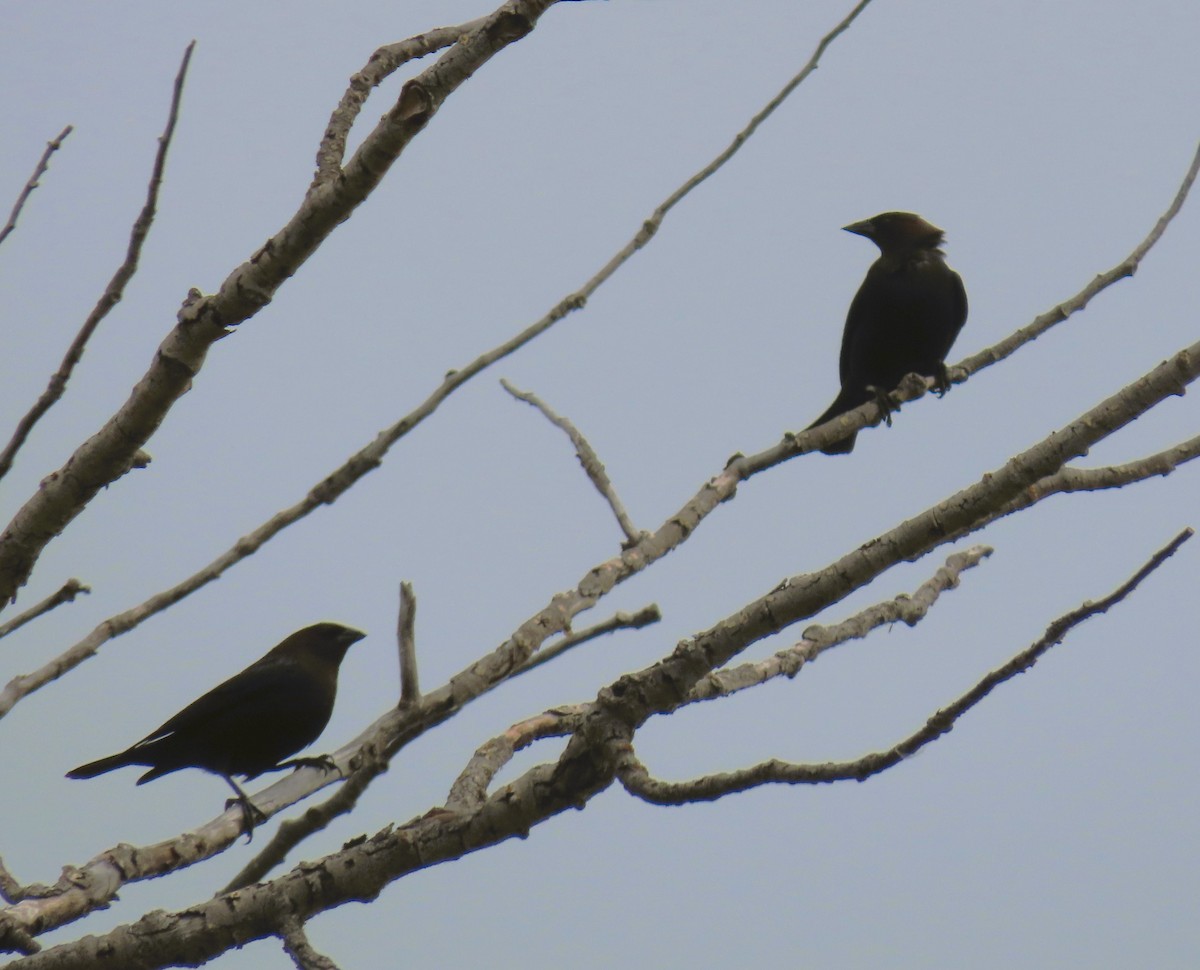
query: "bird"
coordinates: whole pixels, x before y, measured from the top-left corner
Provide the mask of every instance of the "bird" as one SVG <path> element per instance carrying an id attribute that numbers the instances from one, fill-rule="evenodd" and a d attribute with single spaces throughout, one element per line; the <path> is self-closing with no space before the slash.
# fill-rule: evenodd
<path id="1" fill-rule="evenodd" d="M 944 361 L 968 316 L 967 295 L 960 275 L 948 266 L 941 248 L 945 232 L 912 212 L 891 211 L 845 226 L 843 230 L 872 240 L 882 252 L 868 271 L 849 308 L 843 334 L 839 363 L 840 391 L 831 406 L 805 430 L 821 425 L 875 398 L 888 413 L 886 397 L 910 372 L 937 380 L 940 397 L 949 385 Z M 826 454 L 846 454 L 854 450 L 855 432 L 820 449 Z"/>
<path id="2" fill-rule="evenodd" d="M 198 698 L 141 740 L 124 750 L 68 771 L 67 778 L 86 779 L 132 764 L 151 768 L 136 781 L 140 785 L 184 768 L 199 768 L 223 777 L 236 793 L 242 807 L 247 835 L 251 839 L 256 815 L 263 817 L 232 776 L 239 775 L 249 780 L 269 771 L 305 766 L 332 766 L 329 757 L 284 760 L 314 742 L 326 727 L 334 706 L 339 668 L 349 647 L 366 636 L 363 632 L 332 622 L 320 622 L 291 634 L 260 659 Z"/>

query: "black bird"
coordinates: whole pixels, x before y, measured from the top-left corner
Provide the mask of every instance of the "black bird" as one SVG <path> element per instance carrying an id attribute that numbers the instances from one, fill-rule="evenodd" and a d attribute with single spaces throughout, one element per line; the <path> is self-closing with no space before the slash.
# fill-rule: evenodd
<path id="1" fill-rule="evenodd" d="M 968 315 L 967 295 L 960 276 L 948 266 L 940 249 L 945 232 L 913 213 L 888 212 L 843 228 L 873 241 L 881 251 L 850 305 L 844 330 L 839 362 L 841 389 L 833 403 L 809 428 L 821 425 L 875 398 L 882 400 L 909 372 L 936 379 L 943 394 L 949 385 L 944 361 Z M 825 454 L 843 454 L 853 451 L 856 432 L 821 449 Z"/>
<path id="2" fill-rule="evenodd" d="M 243 808 L 248 835 L 253 831 L 255 808 L 232 776 L 241 775 L 248 780 L 270 770 L 329 763 L 327 758 L 283 760 L 317 740 L 327 724 L 334 706 L 339 667 L 349 647 L 366 635 L 361 631 L 325 621 L 293 633 L 256 662 L 197 699 L 142 740 L 123 751 L 68 771 L 67 778 L 85 779 L 131 764 L 151 767 L 136 781 L 139 785 L 184 768 L 197 767 L 222 776 L 234 790 Z"/>

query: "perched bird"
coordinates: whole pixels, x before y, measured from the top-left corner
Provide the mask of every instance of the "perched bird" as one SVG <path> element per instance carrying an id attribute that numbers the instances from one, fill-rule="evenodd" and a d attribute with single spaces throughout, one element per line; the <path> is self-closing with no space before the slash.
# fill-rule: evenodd
<path id="1" fill-rule="evenodd" d="M 945 232 L 913 213 L 889 212 L 843 227 L 846 231 L 869 238 L 881 250 L 850 305 L 843 334 L 839 363 L 840 391 L 833 403 L 809 428 L 819 426 L 876 397 L 886 407 L 884 395 L 895 388 L 909 372 L 937 379 L 942 394 L 949 387 L 944 361 L 968 315 L 967 295 L 960 276 L 948 266 L 940 248 Z M 852 434 L 821 449 L 826 454 L 851 453 L 857 434 Z"/>
<path id="2" fill-rule="evenodd" d="M 329 721 L 334 705 L 339 667 L 349 647 L 366 635 L 361 631 L 325 621 L 293 633 L 256 662 L 197 699 L 142 740 L 124 751 L 72 769 L 67 778 L 85 779 L 131 764 L 151 767 L 136 781 L 139 785 L 184 768 L 197 767 L 222 776 L 236 792 L 243 809 L 248 834 L 253 832 L 255 808 L 232 776 L 239 775 L 249 780 L 267 771 L 307 765 L 328 764 L 328 759 L 313 758 L 282 761 L 317 740 Z"/>

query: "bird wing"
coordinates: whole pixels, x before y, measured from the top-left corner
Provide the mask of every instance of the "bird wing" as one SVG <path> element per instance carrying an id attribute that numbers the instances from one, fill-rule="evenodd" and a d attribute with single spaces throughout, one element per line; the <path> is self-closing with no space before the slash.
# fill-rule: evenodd
<path id="1" fill-rule="evenodd" d="M 237 729 L 248 716 L 269 724 L 277 718 L 284 717 L 298 705 L 304 706 L 310 691 L 308 681 L 296 665 L 270 658 L 270 662 L 258 662 L 217 686 L 184 708 L 135 745 L 134 749 L 160 741 L 166 737 L 196 728 L 207 734 L 219 734 L 226 729 Z"/>
<path id="2" fill-rule="evenodd" d="M 952 333 L 948 334 L 948 339 L 941 356 L 944 361 L 968 317 L 968 299 L 964 284 L 960 275 L 953 270 L 949 270 L 953 280 L 952 296 L 954 303 L 954 318 L 958 323 L 953 329 Z"/>
<path id="3" fill-rule="evenodd" d="M 896 267 L 882 257 L 873 263 L 855 295 L 847 312 L 839 358 L 839 382 L 853 400 L 846 409 L 865 402 L 869 396 L 865 393 L 864 364 L 871 357 L 874 347 L 887 337 L 887 324 L 890 308 L 893 303 L 897 276 Z"/>

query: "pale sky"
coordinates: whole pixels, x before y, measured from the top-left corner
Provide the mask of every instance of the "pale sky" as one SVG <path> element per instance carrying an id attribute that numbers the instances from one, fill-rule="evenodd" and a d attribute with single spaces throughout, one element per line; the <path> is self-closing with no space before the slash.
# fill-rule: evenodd
<path id="1" fill-rule="evenodd" d="M 117 843 L 150 844 L 203 824 L 223 809 L 222 780 L 192 770 L 137 788 L 133 769 L 69 782 L 65 770 L 125 747 L 297 628 L 329 618 L 370 632 L 344 663 L 337 710 L 315 751 L 338 748 L 396 701 L 396 584 L 415 584 L 422 683 L 430 689 L 507 638 L 518 624 L 619 549 L 621 534 L 558 430 L 499 388 L 500 376 L 539 394 L 590 437 L 637 525 L 656 529 L 737 451 L 756 452 L 809 423 L 833 399 L 844 312 L 876 250 L 839 227 L 888 209 L 914 210 L 947 230 L 947 259 L 964 277 L 972 306 L 952 361 L 995 343 L 1124 258 L 1170 203 L 1197 146 L 1199 6 L 1180 2 L 877 0 L 735 159 L 671 213 L 657 237 L 570 319 L 455 394 L 361 483 L 182 604 L 104 646 L 96 658 L 20 703 L 0 724 L 6 781 L 0 855 L 19 880 L 48 882 Z M 1036 668 L 1000 689 L 921 755 L 864 784 L 762 789 L 694 807 L 652 808 L 617 788 L 513 841 L 399 880 L 371 907 L 343 906 L 308 925 L 313 944 L 345 968 L 458 966 L 931 968 L 1196 966 L 1200 888 L 1196 601 L 1200 543 L 1194 540 L 1125 603 L 1078 629 Z M 526 326 L 594 274 L 672 190 L 713 157 L 798 69 L 851 2 L 564 2 L 454 94 L 377 190 L 258 315 L 214 347 L 200 376 L 147 447 L 154 462 L 108 488 L 43 556 L 18 609 L 79 576 L 94 592 L 0 643 L 0 685 L 56 656 L 102 621 L 189 575 L 309 488 L 463 365 Z M 154 226 L 137 277 L 92 341 L 64 399 L 43 422 L 0 489 L 5 519 L 129 395 L 191 286 L 210 293 L 292 214 L 311 178 L 318 141 L 348 79 L 379 45 L 490 12 L 486 0 L 335 5 L 309 2 L 97 3 L 10 4 L 0 20 L 0 210 L 6 213 L 51 136 L 75 126 L 0 252 L 2 441 L 39 392 L 126 251 L 185 44 L 198 41 Z M 600 640 L 487 696 L 401 753 L 353 814 L 305 844 L 289 866 L 436 807 L 477 745 L 545 707 L 586 701 L 622 673 L 643 668 L 788 577 L 814 570 L 974 481 L 1198 338 L 1200 198 L 1192 199 L 1139 269 L 1062 326 L 946 395 L 906 406 L 892 427 L 866 431 L 848 459 L 809 455 L 750 481 L 677 552 L 617 591 L 579 625 L 657 601 L 662 623 Z M 839 647 L 797 677 L 648 723 L 637 749 L 655 773 L 673 780 L 777 758 L 824 763 L 888 748 L 1082 602 L 1108 594 L 1197 515 L 1198 469 L 1116 491 L 1056 498 L 970 538 L 996 550 L 921 622 Z M 207 899 L 253 855 L 258 839 L 174 877 L 127 886 L 113 907 L 43 938 L 48 945 Z M 1080 463 L 1128 462 L 1198 433 L 1196 394 L 1168 401 Z M 954 549 L 948 547 L 886 575 L 819 618 L 828 623 L 921 585 Z M 222 970 L 292 966 L 272 939 L 221 957 Z M 360 125 L 372 125 L 423 61 L 404 70 L 368 101 Z M 750 652 L 762 657 L 799 639 L 804 623 Z M 558 756 L 546 741 L 522 755 L 515 769 Z"/>

